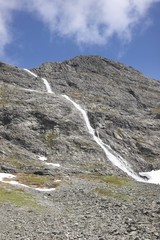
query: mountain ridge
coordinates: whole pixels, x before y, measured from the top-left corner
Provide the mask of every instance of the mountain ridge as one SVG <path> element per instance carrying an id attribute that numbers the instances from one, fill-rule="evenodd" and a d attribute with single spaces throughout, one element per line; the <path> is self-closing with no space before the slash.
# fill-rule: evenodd
<path id="1" fill-rule="evenodd" d="M 74 235 L 77 240 L 81 234 L 82 239 L 130 239 L 143 238 L 158 239 L 159 233 L 158 223 L 159 185 L 136 182 L 130 179 L 129 176 L 111 163 L 101 148 L 94 142 L 92 137 L 89 133 L 83 118 L 77 109 L 69 102 L 60 95 L 67 95 L 86 110 L 90 123 L 105 144 L 111 146 L 115 153 L 127 160 L 137 174 L 142 171 L 147 171 L 160 169 L 160 125 L 159 121 L 160 115 L 160 82 L 144 76 L 138 71 L 121 63 L 95 56 L 81 56 L 61 63 L 47 63 L 30 70 L 39 77 L 33 76 L 22 69 L 2 63 L 0 65 L 0 84 L 1 88 L 0 95 L 0 162 L 1 172 L 13 173 L 20 183 L 29 184 L 30 188 L 25 190 L 35 195 L 42 205 L 52 210 L 54 214 L 48 215 L 40 213 L 40 221 L 47 219 L 47 229 L 51 230 L 47 233 L 42 231 L 43 239 L 64 239 L 66 233 L 61 227 L 60 223 L 63 218 L 63 227 L 67 227 L 70 234 L 68 239 L 72 239 Z M 53 193 L 40 193 L 33 189 L 36 187 L 53 188 L 53 179 L 61 182 Z M 28 231 L 23 231 L 31 240 L 34 235 L 38 240 L 38 232 L 27 222 Z M 55 214 L 59 226 L 53 226 L 60 231 L 53 236 L 49 223 L 49 217 L 55 222 Z M 5 205 L 1 208 L 6 214 L 6 219 L 11 216 L 19 222 L 15 215 L 14 205 L 10 204 L 10 214 L 6 212 Z M 42 78 L 47 79 L 54 93 L 47 93 Z M 88 222 L 84 219 L 85 214 L 92 217 L 88 227 L 83 226 Z M 6 239 L 6 228 L 3 223 L 2 239 Z M 63 206 L 61 210 L 54 210 L 53 201 L 59 209 L 59 204 Z M 9 233 L 10 239 L 14 239 L 15 231 L 13 230 Z M 28 213 L 22 207 L 24 218 L 28 219 Z M 35 227 L 40 223 L 31 213 L 31 218 L 36 222 Z M 105 232 L 111 217 L 113 216 L 109 230 Z M 74 205 L 75 213 L 71 210 L 72 214 L 66 212 Z M 135 220 L 132 216 L 132 224 L 130 224 L 130 214 L 135 214 Z M 81 218 L 80 224 L 76 226 L 76 218 Z M 37 182 L 41 175 L 45 183 Z M 151 232 L 145 232 L 143 226 L 145 220 L 145 226 Z M 88 207 L 95 203 L 95 211 Z M 82 222 L 83 230 L 76 229 Z M 102 209 L 103 215 L 97 215 L 100 208 Z M 95 227 L 90 233 L 90 224 Z M 120 238 L 116 238 L 120 227 Z M 60 216 L 64 210 L 66 216 Z M 68 216 L 72 224 L 67 222 Z M 107 211 L 105 204 L 110 207 Z M 96 224 L 98 221 L 103 228 Z M 20 225 L 26 229 L 21 221 Z M 46 158 L 46 161 L 39 160 Z M 152 218 L 152 225 L 149 224 Z M 137 203 L 132 200 L 132 196 Z M 119 216 L 115 213 L 119 211 Z"/>
<path id="2" fill-rule="evenodd" d="M 52 79 L 56 79 L 56 84 L 54 84 L 52 88 L 60 84 L 60 89 L 56 89 L 57 91 L 66 92 L 70 96 L 77 100 L 81 100 L 81 102 L 88 111 L 88 113 L 91 118 L 95 118 L 96 114 L 101 115 L 105 115 L 104 112 L 110 110 L 108 109 L 120 108 L 121 112 L 117 110 L 117 114 L 126 115 L 138 115 L 139 108 L 142 112 L 143 115 L 145 108 L 147 115 L 151 114 L 155 118 L 159 119 L 159 98 L 160 94 L 158 88 L 159 90 L 159 82 L 145 77 L 138 71 L 124 65 L 120 63 L 113 63 L 113 61 L 99 57 L 97 61 L 97 56 L 80 56 L 82 57 L 77 57 L 70 61 L 65 61 L 64 63 L 72 67 L 76 65 L 76 73 L 74 72 L 75 75 L 82 72 L 82 77 L 73 76 L 73 72 L 71 70 L 71 77 L 68 72 L 68 74 L 62 83 L 58 78 L 62 74 L 55 70 L 53 64 L 51 63 L 42 64 L 39 68 L 33 69 L 37 74 L 39 70 L 41 75 L 49 80 L 51 76 L 47 75 L 47 70 L 51 74 L 49 69 L 48 64 L 53 66 L 55 73 L 50 82 L 52 84 L 53 80 Z M 92 74 L 92 67 L 96 73 L 95 67 L 100 68 L 100 72 L 104 74 L 105 70 L 107 74 L 104 79 L 103 77 L 86 76 L 85 74 L 84 65 L 85 69 L 91 67 L 90 71 Z M 120 119 L 121 118 L 114 120 L 114 116 L 108 116 L 106 117 L 118 123 L 116 124 L 120 126 L 123 124 L 125 125 L 129 124 L 131 129 L 133 128 L 132 123 L 126 121 L 126 123 L 119 123 Z M 116 69 L 121 69 L 115 74 L 114 72 L 114 82 L 113 79 L 113 71 L 112 66 L 110 70 L 110 63 L 111 61 L 111 66 L 116 65 Z M 107 65 L 109 61 L 108 69 L 103 63 L 99 64 L 97 63 L 102 59 Z M 100 111 L 95 112 L 94 108 L 98 108 L 99 107 Z M 143 128 L 142 123 L 140 126 L 136 126 L 136 128 Z M 155 97 L 155 101 L 152 105 L 150 99 L 154 100 Z M 104 108 L 104 104 L 100 104 L 103 100 L 106 105 Z M 95 129 L 97 123 L 92 125 Z M 82 98 L 86 98 L 85 104 Z M 96 107 L 94 107 L 94 101 L 95 99 Z M 106 84 L 106 89 L 104 89 L 104 84 Z M 90 110 L 94 112 L 93 116 Z M 116 131 L 120 133 L 120 129 Z M 121 71 L 125 69 L 124 73 Z M 82 97 L 80 96 L 82 90 Z M 139 143 L 137 144 L 140 149 Z M 45 69 L 43 74 L 43 68 Z M 125 122 L 124 118 L 122 122 Z M 89 64 L 86 63 L 88 60 Z M 100 96 L 98 94 L 100 91 Z M 56 67 L 59 69 L 59 66 Z M 72 93 L 70 90 L 71 87 Z M 78 68 L 78 64 L 80 65 Z M 140 80 L 136 79 L 140 78 Z M 129 105 L 129 101 L 131 102 Z M 107 109 L 107 105 L 109 105 Z M 102 111 L 103 107 L 104 111 Z M 120 141 L 120 135 L 119 138 Z"/>

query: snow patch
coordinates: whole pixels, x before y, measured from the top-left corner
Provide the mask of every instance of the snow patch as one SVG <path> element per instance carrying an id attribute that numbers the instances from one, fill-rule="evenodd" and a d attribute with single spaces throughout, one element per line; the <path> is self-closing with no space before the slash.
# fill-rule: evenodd
<path id="1" fill-rule="evenodd" d="M 4 173 L 0 173 L 0 181 L 3 182 L 7 182 L 3 180 L 6 179 L 4 178 L 11 179 L 15 177 L 13 174 Z"/>
<path id="2" fill-rule="evenodd" d="M 151 172 L 141 172 L 140 173 L 139 172 L 140 176 L 147 177 L 148 179 L 148 181 L 146 182 L 156 184 L 160 184 L 160 170 L 154 170 L 156 171 L 152 170 Z"/>
<path id="3" fill-rule="evenodd" d="M 11 174 L 5 173 L 0 173 L 0 182 L 7 183 L 9 184 L 18 186 L 32 189 L 40 191 L 52 191 L 56 189 L 54 188 L 47 188 L 49 189 L 45 188 L 35 188 L 22 184 L 17 181 L 8 181 L 3 179 L 11 179 L 16 177 L 16 176 Z"/>
<path id="4" fill-rule="evenodd" d="M 58 179 L 53 182 L 61 182 L 61 180 L 58 180 Z"/>
<path id="5" fill-rule="evenodd" d="M 39 160 L 44 161 L 46 161 L 48 159 L 44 156 L 38 156 Z"/>
<path id="6" fill-rule="evenodd" d="M 45 192 L 54 191 L 56 189 L 54 188 L 48 188 L 50 189 L 44 188 L 34 188 L 35 190 Z"/>
<path id="7" fill-rule="evenodd" d="M 56 163 L 49 163 L 45 162 L 45 166 L 46 165 L 54 167 L 60 167 L 60 164 Z M 38 156 L 39 160 L 44 161 L 48 160 L 47 159 L 45 156 Z"/>
<path id="8" fill-rule="evenodd" d="M 48 163 L 44 163 L 47 165 L 55 167 L 60 167 L 60 164 Z"/>

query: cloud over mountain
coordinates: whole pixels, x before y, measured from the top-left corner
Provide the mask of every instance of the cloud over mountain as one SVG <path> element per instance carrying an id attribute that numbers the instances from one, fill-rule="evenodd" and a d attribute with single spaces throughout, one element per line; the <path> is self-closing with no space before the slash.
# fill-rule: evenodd
<path id="1" fill-rule="evenodd" d="M 11 21 L 14 21 L 13 14 L 15 10 L 19 10 L 28 11 L 47 26 L 53 36 L 56 34 L 62 37 L 72 38 L 79 44 L 107 44 L 111 37 L 116 35 L 121 41 L 131 41 L 135 25 L 136 26 L 143 20 L 143 24 L 145 24 L 145 19 L 147 18 L 147 14 L 153 3 L 160 2 L 160 0 L 114 0 L 110 1 L 102 0 L 97 1 L 95 0 L 81 0 L 77 1 L 73 0 L 35 0 L 0 0 L 0 56 L 4 55 L 6 45 L 12 42 Z"/>

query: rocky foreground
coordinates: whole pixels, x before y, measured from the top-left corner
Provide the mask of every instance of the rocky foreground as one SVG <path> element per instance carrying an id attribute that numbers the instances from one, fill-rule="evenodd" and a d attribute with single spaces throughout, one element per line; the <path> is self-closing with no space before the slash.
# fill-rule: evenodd
<path id="1" fill-rule="evenodd" d="M 38 74 L 37 78 L 23 70 L 0 62 L 0 164 L 1 172 L 14 174 L 19 183 L 27 185 L 29 187 L 15 186 L 5 183 L 0 183 L 0 239 L 4 240 L 13 239 L 94 239 L 110 239 L 114 240 L 129 239 L 139 240 L 160 239 L 160 185 L 138 182 L 132 179 L 125 173 L 112 164 L 106 156 L 101 148 L 97 145 L 89 134 L 83 118 L 76 108 L 61 95 L 65 94 L 69 96 L 86 110 L 91 124 L 105 143 L 111 146 L 114 151 L 128 161 L 135 172 L 155 170 L 160 168 L 160 82 L 144 76 L 138 71 L 121 63 L 95 56 L 81 56 L 62 63 L 45 63 L 31 71 Z M 52 87 L 53 94 L 48 94 L 41 78 L 46 78 Z M 46 191 L 39 191 L 34 188 L 46 189 Z M 42 157 L 46 157 L 46 161 L 41 161 Z M 50 187 L 56 190 L 49 191 Z"/>

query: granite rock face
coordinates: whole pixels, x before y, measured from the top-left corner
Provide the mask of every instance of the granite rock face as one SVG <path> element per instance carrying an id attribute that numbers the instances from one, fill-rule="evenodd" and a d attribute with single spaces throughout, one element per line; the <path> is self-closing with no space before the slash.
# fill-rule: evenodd
<path id="1" fill-rule="evenodd" d="M 68 101 L 62 95 L 67 95 L 86 110 L 89 120 L 97 135 L 119 155 L 129 162 L 135 172 L 148 171 L 155 169 L 160 169 L 160 81 L 146 77 L 140 72 L 123 64 L 97 56 L 81 56 L 59 63 L 47 62 L 38 67 L 30 70 L 38 76 L 37 78 L 24 70 L 4 63 L 0 63 L 0 167 L 2 172 L 17 174 L 21 176 L 28 174 L 51 177 L 58 176 L 64 180 L 64 185 L 57 189 L 54 194 L 42 194 L 29 190 L 38 197 L 45 207 L 49 207 L 54 214 L 40 214 L 39 222 L 35 218 L 34 214 L 23 211 L 22 218 L 14 215 L 17 210 L 11 205 L 5 217 L 6 222 L 11 218 L 18 222 L 18 228 L 25 227 L 25 233 L 16 238 L 16 232 L 13 228 L 7 231 L 4 222 L 1 239 L 39 239 L 38 234 L 44 239 L 159 239 L 159 220 L 158 213 L 160 190 L 158 185 L 146 184 L 123 178 L 128 176 L 108 160 L 104 152 L 97 144 L 89 133 L 81 113 Z M 51 86 L 53 93 L 48 94 L 41 78 L 46 78 Z M 51 221 L 58 221 L 55 228 L 56 234 L 52 231 Z M 41 230 L 34 230 L 43 223 L 45 218 L 48 225 L 41 226 Z M 40 161 L 39 156 L 46 156 L 47 162 Z M 59 164 L 61 167 L 54 167 L 45 163 Z M 34 227 L 29 224 L 29 219 L 36 223 Z M 5 213 L 6 208 L 4 204 L 1 212 Z M 54 210 L 53 202 L 58 207 Z M 95 207 L 95 211 L 91 208 L 93 203 Z M 85 231 L 80 231 L 81 226 Z M 152 226 L 149 225 L 152 218 Z M 135 217 L 130 217 L 133 213 Z"/>

